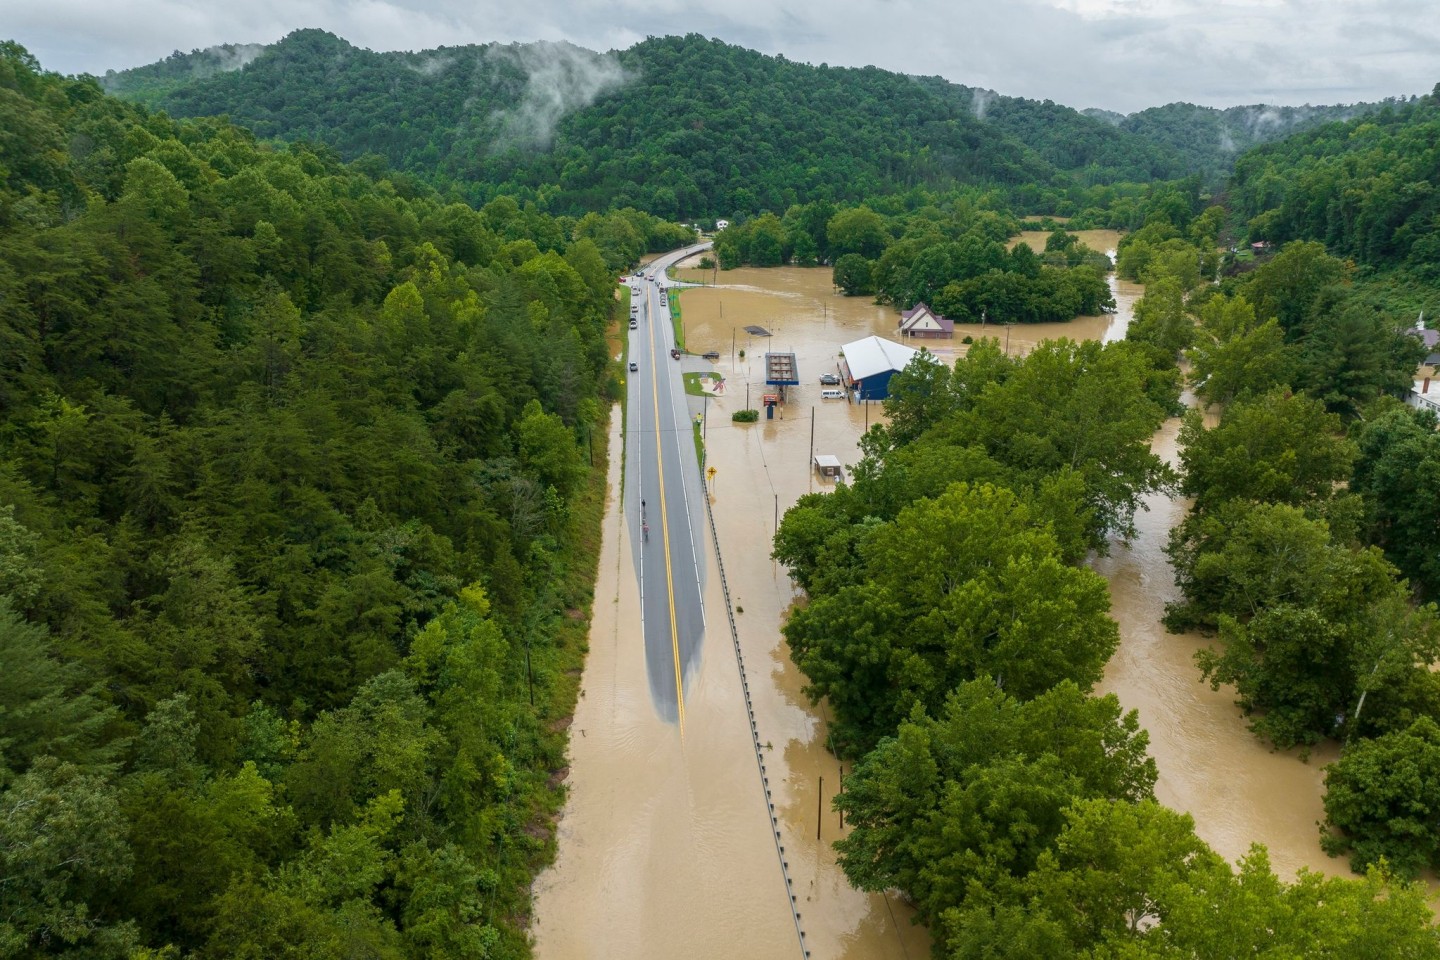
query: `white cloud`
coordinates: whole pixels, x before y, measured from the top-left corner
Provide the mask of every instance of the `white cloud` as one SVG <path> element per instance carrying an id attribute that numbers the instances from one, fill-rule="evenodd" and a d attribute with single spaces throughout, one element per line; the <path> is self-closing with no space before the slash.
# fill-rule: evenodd
<path id="1" fill-rule="evenodd" d="M 273 42 L 297 27 L 320 27 L 373 50 L 420 49 L 469 43 L 563 40 L 597 51 L 629 46 L 645 36 L 694 32 L 798 60 L 934 75 L 1008 94 L 1128 111 L 1179 100 L 1221 105 L 1267 101 L 1287 104 L 1344 102 L 1427 92 L 1440 77 L 1440 35 L 1428 0 L 1005 0 L 732 0 L 722 6 L 675 0 L 531 0 L 523 4 L 485 0 L 132 0 L 122 4 L 92 0 L 10 0 L 2 30 L 26 46 L 51 70 L 97 73 L 155 61 L 172 52 L 228 43 Z"/>

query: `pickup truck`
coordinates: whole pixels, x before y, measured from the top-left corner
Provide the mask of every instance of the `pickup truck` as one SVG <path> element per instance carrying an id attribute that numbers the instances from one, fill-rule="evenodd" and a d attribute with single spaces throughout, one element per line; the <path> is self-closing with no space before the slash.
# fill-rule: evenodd
<path id="1" fill-rule="evenodd" d="M 712 361 L 718 361 L 720 357 L 720 353 L 714 349 L 701 354 L 706 359 Z"/>

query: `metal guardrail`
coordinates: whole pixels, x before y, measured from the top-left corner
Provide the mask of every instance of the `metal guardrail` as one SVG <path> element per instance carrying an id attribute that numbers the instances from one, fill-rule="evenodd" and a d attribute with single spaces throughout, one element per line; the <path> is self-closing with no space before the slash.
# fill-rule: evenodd
<path id="1" fill-rule="evenodd" d="M 810 958 L 793 884 L 789 871 L 768 777 L 746 673 L 732 602 L 725 573 L 718 534 L 710 499 L 709 486 L 702 473 L 702 490 L 724 599 L 725 607 L 747 712 L 760 781 L 771 826 L 772 836 L 781 870 L 803 958 Z"/>

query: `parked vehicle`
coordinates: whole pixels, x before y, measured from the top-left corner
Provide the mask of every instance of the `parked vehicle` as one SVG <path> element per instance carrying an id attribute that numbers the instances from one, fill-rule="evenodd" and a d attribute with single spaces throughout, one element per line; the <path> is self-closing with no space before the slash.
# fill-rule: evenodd
<path id="1" fill-rule="evenodd" d="M 834 374 L 824 374 L 819 377 L 819 381 L 821 385 L 828 385 L 837 386 L 840 384 L 840 380 L 838 376 Z"/>
<path id="2" fill-rule="evenodd" d="M 841 400 L 845 399 L 845 392 L 840 389 L 822 389 L 820 393 L 821 398 L 825 400 Z"/>
<path id="3" fill-rule="evenodd" d="M 672 359 L 679 360 L 681 355 L 679 348 L 671 348 L 670 353 Z"/>
<path id="4" fill-rule="evenodd" d="M 705 351 L 703 355 L 704 358 L 711 361 L 718 361 L 720 357 L 720 353 L 715 350 Z"/>

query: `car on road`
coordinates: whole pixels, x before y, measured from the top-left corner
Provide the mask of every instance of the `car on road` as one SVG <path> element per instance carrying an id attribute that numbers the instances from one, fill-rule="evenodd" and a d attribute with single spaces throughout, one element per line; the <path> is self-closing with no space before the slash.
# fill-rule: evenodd
<path id="1" fill-rule="evenodd" d="M 634 361 L 630 361 L 629 365 L 629 369 L 632 373 L 638 371 L 638 362 Z"/>
<path id="2" fill-rule="evenodd" d="M 638 320 L 633 318 L 629 322 L 629 329 L 638 329 Z"/>
<path id="3" fill-rule="evenodd" d="M 824 374 L 819 377 L 819 381 L 821 385 L 827 385 L 832 386 L 841 384 L 838 376 L 834 374 Z"/>

